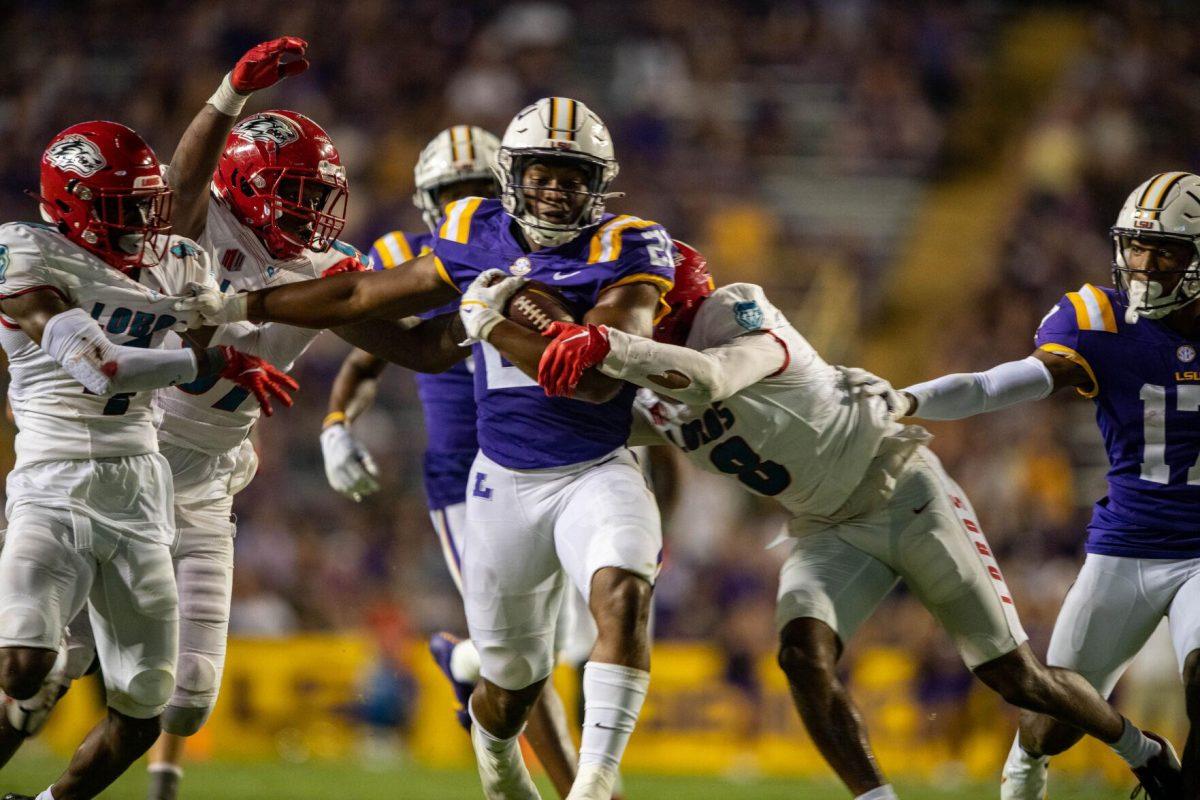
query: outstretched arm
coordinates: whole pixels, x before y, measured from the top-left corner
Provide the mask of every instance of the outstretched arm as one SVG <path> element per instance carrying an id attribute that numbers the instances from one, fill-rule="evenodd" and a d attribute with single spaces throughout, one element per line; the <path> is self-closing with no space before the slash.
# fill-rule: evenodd
<path id="1" fill-rule="evenodd" d="M 1062 388 L 1073 387 L 1084 389 L 1092 386 L 1092 378 L 1081 364 L 1047 350 L 1039 349 L 1023 360 L 1003 363 L 984 372 L 952 374 L 902 389 L 901 394 L 910 401 L 907 413 L 899 415 L 938 420 L 959 419 L 997 410 L 1028 401 L 1041 399 Z"/>
<path id="2" fill-rule="evenodd" d="M 426 320 L 410 318 L 397 321 L 373 320 L 340 327 L 333 331 L 341 338 L 359 348 L 359 353 L 378 362 L 377 376 L 384 363 L 392 363 L 422 373 L 442 373 L 471 354 L 469 349 L 460 345 L 466 337 L 457 310 Z M 354 354 L 344 364 L 344 370 L 358 354 Z"/>
<path id="3" fill-rule="evenodd" d="M 789 356 L 786 346 L 770 332 L 744 334 L 724 344 L 701 351 L 629 335 L 617 330 L 607 330 L 609 351 L 597 367 L 604 374 L 642 386 L 690 405 L 707 405 L 727 398 L 786 367 Z"/>
<path id="4" fill-rule="evenodd" d="M 71 306 L 54 290 L 46 289 L 0 300 L 0 310 L 17 322 L 24 333 L 88 391 L 99 396 L 156 389 L 188 382 L 197 378 L 219 375 L 252 390 L 267 414 L 271 414 L 270 395 L 290 406 L 292 402 L 286 390 L 298 388 L 294 381 L 259 359 L 228 347 L 188 348 L 168 350 L 121 346 L 109 340 L 95 319 L 79 308 Z"/>
<path id="5" fill-rule="evenodd" d="M 353 272 L 234 295 L 224 295 L 193 285 L 196 295 L 176 301 L 175 309 L 182 312 L 198 312 L 209 325 L 246 320 L 257 322 L 269 321 L 310 328 L 338 327 L 373 319 L 395 320 L 411 316 L 444 304 L 458 296 L 457 290 L 440 278 L 433 255 L 428 254 L 416 258 L 397 268 L 378 272 Z"/>
<path id="6" fill-rule="evenodd" d="M 209 193 L 208 188 L 225 142 L 249 95 L 255 91 L 269 87 L 283 78 L 304 71 L 309 64 L 303 57 L 308 43 L 296 37 L 286 36 L 256 46 L 246 53 L 223 79 L 219 88 L 192 120 L 176 148 L 167 175 L 173 194 L 172 220 L 174 234 L 196 239 L 202 234 L 205 226 Z M 285 63 L 282 59 L 290 56 L 295 58 Z"/>

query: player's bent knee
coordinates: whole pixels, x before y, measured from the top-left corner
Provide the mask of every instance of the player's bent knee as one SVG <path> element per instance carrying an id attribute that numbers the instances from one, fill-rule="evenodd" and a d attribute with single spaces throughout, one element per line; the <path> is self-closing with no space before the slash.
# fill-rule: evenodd
<path id="1" fill-rule="evenodd" d="M 109 690 L 108 703 L 111 708 L 128 717 L 139 719 L 157 718 L 170 700 L 175 685 L 173 672 L 163 669 L 146 669 L 131 677 L 125 692 Z"/>
<path id="2" fill-rule="evenodd" d="M 200 707 L 186 707 L 169 704 L 163 711 L 161 719 L 162 730 L 170 734 L 183 737 L 189 737 L 195 734 L 204 726 L 211 714 L 213 709 L 212 705 Z"/>

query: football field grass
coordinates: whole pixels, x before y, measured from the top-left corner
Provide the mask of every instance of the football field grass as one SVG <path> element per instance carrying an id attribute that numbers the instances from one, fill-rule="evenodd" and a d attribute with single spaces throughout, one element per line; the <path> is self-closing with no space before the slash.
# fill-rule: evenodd
<path id="1" fill-rule="evenodd" d="M 180 800 L 476 800 L 482 797 L 475 774 L 467 771 L 434 771 L 410 765 L 373 768 L 346 762 L 297 764 L 206 763 L 188 767 Z M 849 800 L 849 793 L 832 782 L 789 779 L 731 779 L 631 775 L 626 781 L 627 800 L 832 800 Z M 20 754 L 0 774 L 0 795 L 12 791 L 35 795 L 47 786 L 62 767 L 64 762 L 38 755 Z M 989 800 L 999 797 L 996 784 L 965 784 L 952 788 L 929 788 L 913 782 L 898 782 L 899 796 L 905 800 Z M 1050 788 L 1053 800 L 1115 800 L 1128 797 L 1129 787 L 1116 788 L 1097 784 L 1072 784 L 1055 780 Z M 101 796 L 110 800 L 144 800 L 146 779 L 141 763 Z M 548 800 L 557 796 L 543 783 L 543 796 Z"/>

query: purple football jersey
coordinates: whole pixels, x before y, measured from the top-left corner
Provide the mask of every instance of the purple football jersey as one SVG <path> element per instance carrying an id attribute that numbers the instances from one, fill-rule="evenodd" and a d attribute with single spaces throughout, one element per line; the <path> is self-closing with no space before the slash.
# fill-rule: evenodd
<path id="1" fill-rule="evenodd" d="M 1160 321 L 1141 319 L 1132 325 L 1125 321 L 1126 304 L 1116 290 L 1086 285 L 1077 292 L 1068 293 L 1043 320 L 1034 339 L 1038 347 L 1079 362 L 1095 380 L 1089 391 L 1079 391 L 1092 399 L 1109 460 L 1108 495 L 1096 503 L 1088 530 L 1087 552 L 1122 557 L 1176 559 L 1200 557 L 1200 362 L 1196 362 L 1200 343 L 1185 338 Z"/>
<path id="2" fill-rule="evenodd" d="M 450 204 L 432 249 L 444 277 L 462 292 L 480 272 L 495 268 L 549 285 L 562 292 L 575 319 L 582 319 L 604 289 L 624 283 L 651 282 L 667 291 L 674 277 L 673 244 L 662 226 L 635 217 L 609 215 L 565 245 L 526 253 L 513 231 L 514 223 L 497 200 L 469 198 Z M 478 407 L 479 448 L 497 463 L 516 469 L 536 469 L 571 465 L 598 458 L 624 444 L 629 435 L 634 386 L 626 384 L 614 399 L 600 405 L 546 395 L 540 387 L 487 343 L 475 346 L 475 394 Z"/>
<path id="3" fill-rule="evenodd" d="M 427 436 L 427 447 L 423 457 L 423 478 L 429 506 L 433 511 L 465 501 L 470 468 L 478 449 L 473 377 L 473 356 L 444 372 L 436 374 L 416 374 L 418 393 L 422 406 Z M 369 264 L 376 270 L 392 268 L 431 250 L 433 235 L 427 231 L 408 233 L 396 231 L 377 239 L 369 253 Z M 458 310 L 457 300 L 442 307 L 419 315 L 425 319 Z"/>

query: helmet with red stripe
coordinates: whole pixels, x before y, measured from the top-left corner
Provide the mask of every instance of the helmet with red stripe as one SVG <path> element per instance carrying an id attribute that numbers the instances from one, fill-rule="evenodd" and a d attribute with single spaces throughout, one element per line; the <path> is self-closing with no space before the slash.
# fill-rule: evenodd
<path id="1" fill-rule="evenodd" d="M 39 197 L 42 215 L 69 239 L 118 269 L 131 269 L 156 265 L 162 260 L 169 244 L 171 194 L 162 176 L 162 168 L 153 150 L 136 132 L 121 124 L 108 121 L 91 121 L 70 126 L 52 138 L 41 159 Z"/>
<path id="2" fill-rule="evenodd" d="M 671 309 L 655 326 L 653 337 L 656 341 L 682 346 L 686 343 L 695 316 L 703 302 L 716 288 L 705 257 L 697 250 L 682 241 L 675 240 L 675 275 L 673 288 L 662 298 Z"/>
<path id="3" fill-rule="evenodd" d="M 215 189 L 240 222 L 254 231 L 274 258 L 293 258 L 306 248 L 324 253 L 344 228 L 348 191 L 345 171 L 338 152 L 326 132 L 312 120 L 294 111 L 272 110 L 250 116 L 235 125 L 228 138 L 213 178 Z"/>

